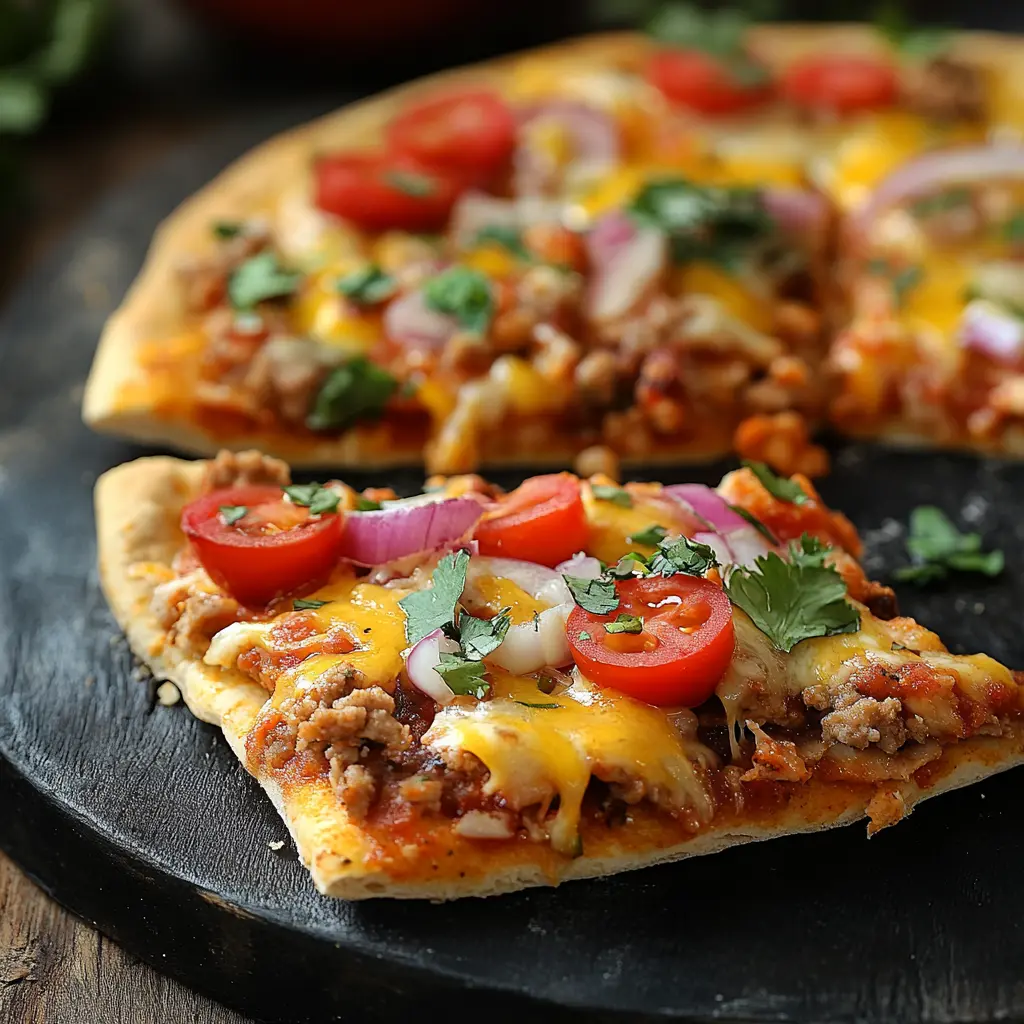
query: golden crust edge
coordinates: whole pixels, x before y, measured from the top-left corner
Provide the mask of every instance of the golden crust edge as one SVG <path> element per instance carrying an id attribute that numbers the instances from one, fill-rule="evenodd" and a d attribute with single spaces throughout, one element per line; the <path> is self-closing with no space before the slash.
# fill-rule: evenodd
<path id="1" fill-rule="evenodd" d="M 209 455 L 225 445 L 192 424 L 159 419 L 147 408 L 118 409 L 118 390 L 135 375 L 134 353 L 138 344 L 158 331 L 160 322 L 173 329 L 177 305 L 169 279 L 176 259 L 205 248 L 211 219 L 244 216 L 255 198 L 276 197 L 290 174 L 303 175 L 309 154 L 336 141 L 358 146 L 372 142 L 391 115 L 406 99 L 424 89 L 445 88 L 464 80 L 489 81 L 499 86 L 516 62 L 527 56 L 560 59 L 587 57 L 601 63 L 627 59 L 644 44 L 639 33 L 623 32 L 585 36 L 416 79 L 276 135 L 236 159 L 196 193 L 182 202 L 157 228 L 139 274 L 103 329 L 86 385 L 81 415 L 92 429 L 144 442 L 168 444 L 195 455 Z M 820 24 L 757 25 L 752 34 L 752 46 L 779 63 L 828 44 L 849 50 L 876 50 L 883 45 L 871 26 L 852 24 Z M 356 431 L 341 438 L 317 443 L 311 451 L 302 442 L 281 447 L 260 438 L 237 440 L 233 447 L 262 446 L 268 453 L 289 457 L 296 466 L 392 467 L 422 462 L 419 450 L 381 452 L 367 449 Z M 1006 63 L 1021 59 L 1024 36 L 985 32 L 957 32 L 954 52 L 976 60 Z M 538 458 L 529 453 L 512 453 L 488 459 L 484 465 L 564 464 L 566 458 L 548 451 Z M 683 451 L 637 461 L 653 463 L 691 457 Z M 717 451 L 692 457 L 696 462 L 724 453 Z"/>

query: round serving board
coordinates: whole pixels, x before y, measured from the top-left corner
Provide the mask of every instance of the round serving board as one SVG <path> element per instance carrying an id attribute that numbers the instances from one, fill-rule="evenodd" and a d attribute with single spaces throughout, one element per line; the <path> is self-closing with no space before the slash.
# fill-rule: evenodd
<path id="1" fill-rule="evenodd" d="M 223 1002 L 269 1021 L 391 1020 L 403 1014 L 483 1011 L 488 1019 L 577 1016 L 583 1019 L 938 1021 L 1024 1016 L 1024 878 L 1020 870 L 1023 772 L 1012 772 L 925 805 L 908 821 L 868 842 L 862 824 L 815 836 L 794 837 L 606 880 L 444 905 L 377 900 L 352 904 L 319 897 L 269 802 L 236 761 L 217 730 L 155 700 L 155 683 L 139 673 L 99 591 L 95 563 L 91 490 L 98 473 L 143 451 L 90 434 L 78 420 L 82 386 L 101 324 L 135 275 L 155 222 L 234 155 L 297 116 L 291 111 L 247 123 L 177 156 L 155 173 L 110 197 L 49 262 L 27 279 L 0 324 L 0 844 L 54 897 L 148 962 Z M 882 577 L 903 558 L 899 523 L 917 503 L 936 503 L 1007 552 L 1007 572 L 996 582 L 967 576 L 952 586 L 899 592 L 904 609 L 940 631 L 955 651 L 986 649 L 1011 665 L 1024 666 L 1022 519 L 1024 466 L 945 455 L 891 453 L 842 446 L 822 490 L 868 534 L 871 569 Z M 417 490 L 422 476 L 409 472 L 357 479 Z M 662 473 L 665 479 L 717 479 L 718 468 Z"/>

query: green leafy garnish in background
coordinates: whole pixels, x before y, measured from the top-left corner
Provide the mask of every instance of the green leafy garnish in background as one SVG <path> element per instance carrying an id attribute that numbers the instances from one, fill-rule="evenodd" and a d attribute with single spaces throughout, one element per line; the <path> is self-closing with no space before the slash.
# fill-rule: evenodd
<path id="1" fill-rule="evenodd" d="M 388 401 L 398 388 L 398 382 L 392 375 L 363 356 L 357 356 L 332 370 L 321 386 L 305 423 L 313 431 L 345 430 L 357 422 L 379 418 Z"/>
<path id="2" fill-rule="evenodd" d="M 922 585 L 945 578 L 951 570 L 965 572 L 976 572 L 995 577 L 1003 571 L 1005 562 L 1002 550 L 982 551 L 982 539 L 979 533 L 961 533 L 941 509 L 933 506 L 919 506 L 910 515 L 910 534 L 905 544 L 914 564 L 896 569 L 895 575 L 897 579 Z"/>
<path id="3" fill-rule="evenodd" d="M 952 34 L 949 29 L 939 26 L 922 26 L 914 25 L 906 11 L 900 4 L 888 2 L 877 7 L 873 21 L 877 29 L 899 53 L 907 57 L 926 59 L 940 56 L 948 50 L 952 41 Z"/>

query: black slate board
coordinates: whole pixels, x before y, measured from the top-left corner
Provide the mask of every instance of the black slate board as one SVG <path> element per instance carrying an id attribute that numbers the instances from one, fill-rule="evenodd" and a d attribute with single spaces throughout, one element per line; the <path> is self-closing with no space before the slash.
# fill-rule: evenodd
<path id="1" fill-rule="evenodd" d="M 153 681 L 141 681 L 100 594 L 94 564 L 91 487 L 99 472 L 141 451 L 88 433 L 77 418 L 82 385 L 102 321 L 134 275 L 155 221 L 243 147 L 311 110 L 290 110 L 221 133 L 104 202 L 57 255 L 28 279 L 0 322 L 0 844 L 51 893 L 139 956 L 217 999 L 269 1021 L 391 1020 L 406 1012 L 485 1011 L 488 1017 L 609 1019 L 939 1021 L 1024 1017 L 1024 880 L 1019 872 L 1021 772 L 1010 773 L 921 808 L 910 821 L 867 843 L 861 825 L 814 837 L 795 837 L 617 878 L 452 905 L 329 902 L 316 894 L 289 846 L 274 854 L 267 844 L 287 837 L 268 801 L 238 765 L 216 730 L 155 702 Z M 823 492 L 872 537 L 871 567 L 882 574 L 901 559 L 901 539 L 885 517 L 903 520 L 915 504 L 932 501 L 1007 549 L 1008 571 L 997 583 L 964 579 L 964 588 L 901 592 L 905 610 L 942 631 L 955 651 L 985 648 L 1011 665 L 1024 666 L 1021 500 L 1024 496 L 1024 467 L 955 456 L 888 453 L 859 446 L 841 448 Z M 419 487 L 420 475 L 406 472 L 396 482 L 405 490 Z M 716 479 L 714 470 L 671 477 Z"/>

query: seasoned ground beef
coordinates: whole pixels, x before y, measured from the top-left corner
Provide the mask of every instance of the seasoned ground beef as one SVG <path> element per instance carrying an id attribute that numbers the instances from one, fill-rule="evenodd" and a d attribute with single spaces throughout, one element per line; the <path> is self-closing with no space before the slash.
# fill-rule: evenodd
<path id="1" fill-rule="evenodd" d="M 281 460 L 267 456 L 256 450 L 236 452 L 222 450 L 208 463 L 201 490 L 208 491 L 235 486 L 258 484 L 269 484 L 285 486 L 291 483 L 290 469 L 287 463 Z"/>
<path id="2" fill-rule="evenodd" d="M 746 721 L 746 727 L 754 734 L 755 748 L 752 758 L 753 767 L 741 777 L 741 782 L 763 781 L 804 782 L 809 778 L 811 773 L 792 741 L 772 738 L 754 721 Z"/>

